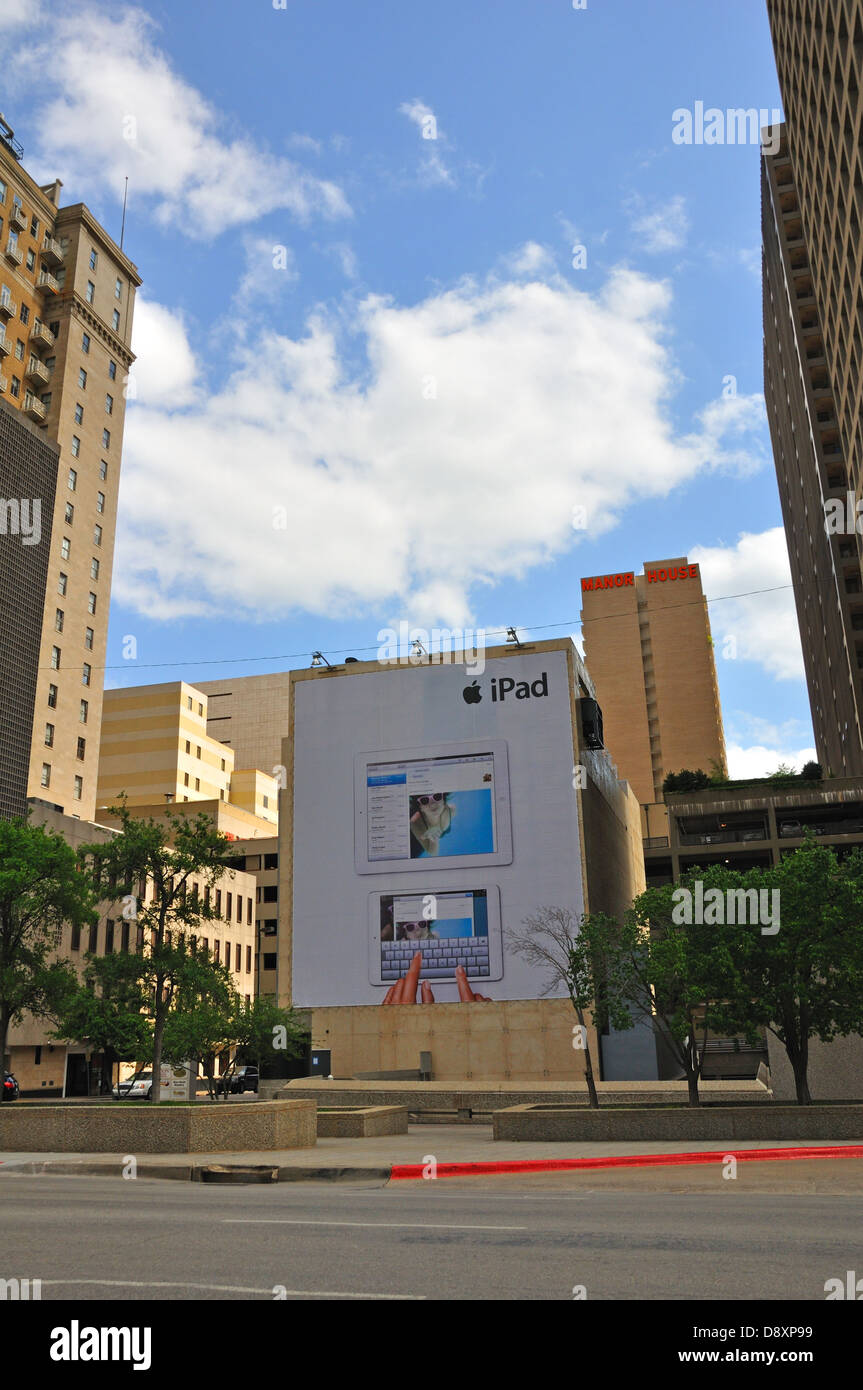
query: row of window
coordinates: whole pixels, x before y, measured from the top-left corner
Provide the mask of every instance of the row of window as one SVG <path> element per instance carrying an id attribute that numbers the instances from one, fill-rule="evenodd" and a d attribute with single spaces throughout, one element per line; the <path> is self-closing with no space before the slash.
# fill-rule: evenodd
<path id="1" fill-rule="evenodd" d="M 113 919 L 107 919 L 105 925 L 104 954 L 115 953 L 117 938 L 116 927 L 120 926 L 119 939 L 119 950 L 125 952 L 130 951 L 131 923 L 125 920 L 117 922 Z M 243 968 L 243 948 L 241 943 L 232 943 L 226 940 L 224 944 L 224 964 L 239 974 Z M 98 954 L 100 926 L 96 923 L 89 926 L 87 950 L 92 954 Z M 70 948 L 74 951 L 81 950 L 82 930 L 80 926 L 72 926 Z M 245 949 L 245 974 L 252 974 L 252 948 L 248 944 Z M 136 950 L 141 950 L 144 943 L 144 926 L 136 925 Z M 218 940 L 213 940 L 213 959 L 218 963 L 222 958 L 222 943 Z M 206 953 L 210 950 L 209 938 L 202 936 L 200 943 Z M 193 952 L 198 950 L 198 938 L 192 935 L 190 942 Z"/>
<path id="2" fill-rule="evenodd" d="M 52 768 L 51 764 L 43 763 L 41 773 L 41 788 L 49 788 L 51 784 L 51 780 Z M 82 800 L 83 788 L 83 777 L 79 775 L 75 775 L 73 781 L 73 799 L 78 800 Z M 79 739 L 79 745 L 84 741 Z"/>
<path id="3" fill-rule="evenodd" d="M 61 648 L 52 645 L 50 665 L 52 670 L 57 670 L 61 669 Z M 82 685 L 89 686 L 91 683 L 91 675 L 92 669 L 90 664 L 84 663 L 82 667 Z M 51 707 L 56 707 L 56 693 L 57 687 L 53 685 L 49 687 L 49 693 L 48 702 Z M 53 702 L 51 692 L 54 692 Z"/>
<path id="4" fill-rule="evenodd" d="M 61 633 L 64 631 L 65 619 L 65 611 L 59 608 L 55 609 L 55 630 Z M 94 630 L 88 626 L 85 629 L 85 649 L 89 650 L 93 650 L 94 636 Z"/>

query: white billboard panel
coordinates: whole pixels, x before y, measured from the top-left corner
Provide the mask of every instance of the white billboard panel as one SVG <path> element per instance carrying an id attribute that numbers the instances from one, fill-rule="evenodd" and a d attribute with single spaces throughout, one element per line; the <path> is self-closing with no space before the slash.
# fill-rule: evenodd
<path id="1" fill-rule="evenodd" d="M 583 908 L 569 685 L 565 652 L 523 653 L 488 661 L 482 677 L 455 665 L 406 667 L 298 682 L 294 685 L 293 998 L 299 1008 L 380 1003 L 420 952 L 419 984 L 439 1002 L 458 1000 L 456 969 L 461 966 L 474 991 L 494 1000 L 537 998 L 548 977 L 508 951 L 504 932 L 544 905 L 567 906 L 579 915 Z"/>

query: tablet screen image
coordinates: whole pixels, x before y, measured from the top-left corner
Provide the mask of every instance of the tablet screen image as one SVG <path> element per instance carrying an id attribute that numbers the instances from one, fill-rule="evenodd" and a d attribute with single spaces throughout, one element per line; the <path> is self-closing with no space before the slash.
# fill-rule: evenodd
<path id="1" fill-rule="evenodd" d="M 420 979 L 452 980 L 458 965 L 463 965 L 469 978 L 490 978 L 493 966 L 490 947 L 488 891 L 483 889 L 422 894 L 384 894 L 377 896 L 379 907 L 380 981 L 387 984 L 399 979 L 407 970 L 417 951 L 421 952 L 423 960 Z"/>

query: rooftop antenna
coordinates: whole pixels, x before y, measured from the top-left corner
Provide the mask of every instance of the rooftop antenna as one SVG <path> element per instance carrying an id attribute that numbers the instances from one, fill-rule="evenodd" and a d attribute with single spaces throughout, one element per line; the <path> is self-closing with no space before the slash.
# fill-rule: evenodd
<path id="1" fill-rule="evenodd" d="M 128 185 L 129 180 L 127 175 L 125 178 L 124 195 L 121 227 L 120 250 L 123 250 L 125 226 L 127 201 Z"/>

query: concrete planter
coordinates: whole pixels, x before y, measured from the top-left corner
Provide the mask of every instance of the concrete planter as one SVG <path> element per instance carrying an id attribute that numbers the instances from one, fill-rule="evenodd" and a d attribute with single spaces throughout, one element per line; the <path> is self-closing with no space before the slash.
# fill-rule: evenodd
<path id="1" fill-rule="evenodd" d="M 863 1141 L 863 1105 L 784 1106 L 769 1104 L 746 1107 L 729 1107 L 650 1109 L 591 1109 L 535 1103 L 498 1110 L 493 1113 L 493 1139 L 528 1142 L 581 1141 L 624 1142 L 714 1140 L 731 1143 L 735 1140 L 794 1141 L 826 1140 Z"/>
<path id="2" fill-rule="evenodd" d="M 371 1107 L 350 1107 L 328 1110 L 317 1110 L 317 1137 L 350 1138 L 369 1137 L 408 1133 L 408 1111 L 406 1106 L 375 1106 Z"/>
<path id="3" fill-rule="evenodd" d="M 312 1147 L 316 1142 L 315 1101 L 297 1100 L 210 1106 L 204 1102 L 180 1106 L 133 1105 L 120 1102 L 111 1105 L 63 1104 L 30 1106 L 22 1102 L 0 1106 L 0 1152 L 127 1153 L 179 1153 L 265 1151 Z"/>

